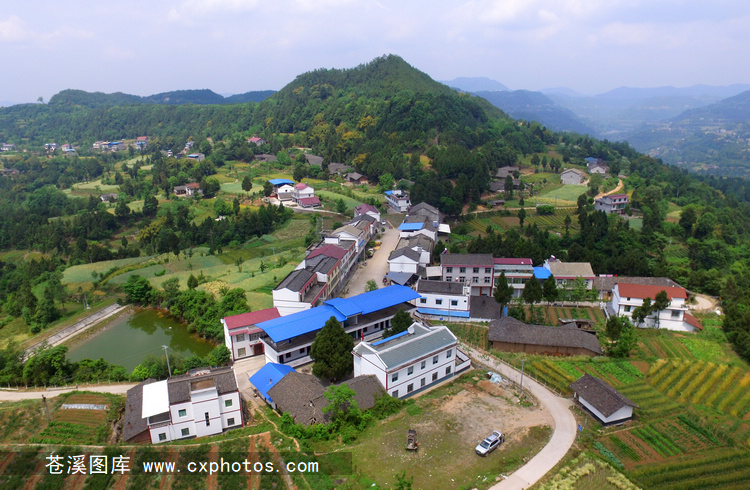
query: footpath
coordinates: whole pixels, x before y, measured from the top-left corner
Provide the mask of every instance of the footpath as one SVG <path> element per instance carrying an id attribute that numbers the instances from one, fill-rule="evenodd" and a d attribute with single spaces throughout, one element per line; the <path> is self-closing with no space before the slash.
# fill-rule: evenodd
<path id="1" fill-rule="evenodd" d="M 547 445 L 536 455 L 523 466 L 510 475 L 506 479 L 491 487 L 492 490 L 517 490 L 529 488 L 543 477 L 563 459 L 575 441 L 578 425 L 571 409 L 573 402 L 569 399 L 559 397 L 530 377 L 524 375 L 523 382 L 524 390 L 528 390 L 539 402 L 542 407 L 550 412 L 554 421 L 553 433 Z M 514 368 L 484 353 L 463 343 L 459 348 L 468 355 L 474 363 L 484 366 L 520 385 L 521 373 Z"/>
<path id="2" fill-rule="evenodd" d="M 25 356 L 28 357 L 31 355 L 44 344 L 53 347 L 58 345 L 68 339 L 92 327 L 101 321 L 117 314 L 128 307 L 115 303 L 100 310 L 80 320 L 74 324 L 56 333 L 42 341 L 36 343 L 25 350 Z"/>

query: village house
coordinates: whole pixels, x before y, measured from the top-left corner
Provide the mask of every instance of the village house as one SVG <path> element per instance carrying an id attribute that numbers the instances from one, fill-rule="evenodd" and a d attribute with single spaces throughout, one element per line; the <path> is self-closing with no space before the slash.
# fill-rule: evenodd
<path id="1" fill-rule="evenodd" d="M 355 339 L 371 340 L 381 337 L 384 329 L 390 327 L 391 320 L 398 310 L 412 311 L 415 307 L 408 302 L 418 297 L 417 293 L 410 288 L 398 285 L 394 285 L 348 298 L 334 298 L 324 301 L 321 305 L 264 322 L 257 325 L 264 333 L 261 337 L 267 362 L 273 362 L 298 366 L 311 362 L 309 354 L 312 343 L 317 333 L 332 316 L 340 322 L 347 333 Z"/>
<path id="2" fill-rule="evenodd" d="M 315 193 L 314 188 L 305 183 L 299 183 L 293 186 L 293 195 L 294 201 L 300 204 L 302 199 L 314 197 Z"/>
<path id="3" fill-rule="evenodd" d="M 598 211 L 602 211 L 607 214 L 614 213 L 624 215 L 625 213 L 625 209 L 629 203 L 629 199 L 627 194 L 613 194 L 605 196 L 595 199 L 594 209 Z"/>
<path id="4" fill-rule="evenodd" d="M 612 298 L 612 293 L 615 285 L 621 282 L 631 284 L 658 286 L 662 288 L 667 287 L 680 287 L 680 285 L 671 279 L 666 277 L 639 277 L 625 276 L 601 275 L 594 278 L 593 286 L 598 291 L 600 300 L 606 302 L 610 302 Z"/>
<path id="5" fill-rule="evenodd" d="M 465 283 L 471 287 L 471 296 L 491 296 L 494 288 L 494 260 L 491 254 L 451 254 L 445 253 L 441 255 L 442 281 Z"/>
<path id="6" fill-rule="evenodd" d="M 373 217 L 377 222 L 381 222 L 381 214 L 379 210 L 373 206 L 369 204 L 364 203 L 354 208 L 354 215 L 355 217 L 363 215 L 368 215 Z"/>
<path id="7" fill-rule="evenodd" d="M 53 142 L 54 143 L 46 143 L 44 146 L 45 150 L 48 151 L 53 151 L 57 149 L 58 148 L 58 144 Z"/>
<path id="8" fill-rule="evenodd" d="M 426 216 L 410 214 L 406 216 L 404 220 L 398 227 L 400 238 L 406 238 L 419 235 L 423 235 L 433 242 L 436 241 L 440 227 L 449 225 L 440 225 Z"/>
<path id="9" fill-rule="evenodd" d="M 16 147 L 15 144 L 9 143 L 3 143 L 0 147 L 0 151 L 7 152 L 12 151 L 16 151 Z"/>
<path id="10" fill-rule="evenodd" d="M 390 190 L 385 192 L 386 201 L 389 207 L 390 207 L 398 213 L 406 213 L 409 209 L 411 207 L 411 203 L 409 199 L 409 195 L 405 192 L 400 190 Z"/>
<path id="11" fill-rule="evenodd" d="M 554 277 L 559 288 L 569 289 L 573 287 L 577 279 L 583 280 L 586 290 L 592 290 L 595 275 L 589 262 L 562 262 L 553 256 L 545 261 L 543 267 L 549 271 Z"/>
<path id="12" fill-rule="evenodd" d="M 187 158 L 191 160 L 197 161 L 199 162 L 204 160 L 206 156 L 202 153 L 192 153 L 187 155 Z"/>
<path id="13" fill-rule="evenodd" d="M 306 152 L 305 157 L 306 160 L 309 165 L 322 166 L 323 162 L 323 157 L 307 153 Z"/>
<path id="14" fill-rule="evenodd" d="M 328 173 L 331 175 L 343 175 L 352 170 L 353 168 L 349 165 L 338 163 L 333 162 L 328 164 Z M 322 165 L 322 158 L 321 163 Z M 315 164 L 310 164 L 313 165 Z"/>
<path id="15" fill-rule="evenodd" d="M 254 374 L 249 378 L 250 384 L 254 387 L 255 393 L 259 396 L 274 409 L 277 408 L 275 403 L 267 392 L 274 386 L 287 374 L 295 371 L 293 367 L 287 365 L 269 362 L 265 364 Z"/>
<path id="16" fill-rule="evenodd" d="M 118 194 L 114 193 L 108 193 L 100 196 L 100 200 L 105 203 L 109 203 L 116 202 L 117 200 Z"/>
<path id="17" fill-rule="evenodd" d="M 346 180 L 349 182 L 356 185 L 359 185 L 366 182 L 368 180 L 361 174 L 356 172 L 352 172 L 348 174 L 347 173 Z"/>
<path id="18" fill-rule="evenodd" d="M 530 354 L 551 355 L 578 355 L 597 356 L 602 355 L 602 350 L 596 335 L 573 327 L 556 327 L 526 324 L 512 317 L 506 316 L 499 319 L 495 319 L 490 322 L 488 339 L 491 349 L 506 352 L 521 352 Z"/>
<path id="19" fill-rule="evenodd" d="M 457 338 L 446 326 L 428 327 L 418 323 L 413 323 L 408 330 L 376 342 L 362 341 L 353 349 L 354 361 L 354 376 L 375 375 L 385 391 L 395 398 L 404 398 L 409 397 L 445 380 L 470 367 L 470 359 L 458 350 Z"/>
<path id="20" fill-rule="evenodd" d="M 276 194 L 278 199 L 283 202 L 292 201 L 294 200 L 294 191 L 295 191 L 294 187 L 288 184 L 280 185 L 276 190 Z"/>
<path id="21" fill-rule="evenodd" d="M 414 300 L 414 304 L 417 308 L 418 313 L 429 316 L 466 318 L 470 318 L 470 308 L 469 304 L 470 294 L 469 284 L 457 282 L 438 281 L 422 279 L 416 284 L 416 291 L 422 296 Z"/>
<path id="22" fill-rule="evenodd" d="M 646 298 L 650 298 L 653 303 L 657 294 L 662 291 L 666 292 L 669 303 L 665 309 L 651 314 L 645 319 L 643 327 L 664 328 L 670 330 L 692 332 L 703 329 L 700 324 L 688 311 L 686 302 L 687 298 L 687 291 L 681 287 L 664 287 L 649 285 L 630 284 L 621 282 L 614 286 L 612 293 L 612 301 L 607 305 L 611 315 L 624 316 L 632 320 L 632 316 L 635 309 L 643 304 Z"/>
<path id="23" fill-rule="evenodd" d="M 221 321 L 224 332 L 225 343 L 231 354 L 232 361 L 252 356 L 263 355 L 263 345 L 260 339 L 262 332 L 256 325 L 259 323 L 276 318 L 281 316 L 277 308 L 272 308 L 225 317 Z"/>
<path id="24" fill-rule="evenodd" d="M 517 298 L 520 297 L 527 281 L 534 277 L 534 268 L 530 258 L 494 258 L 494 272 L 496 279 L 502 273 L 504 273 L 508 284 L 512 285 L 513 291 L 513 297 Z"/>
<path id="25" fill-rule="evenodd" d="M 254 145 L 259 146 L 264 145 L 268 143 L 265 139 L 258 137 L 255 136 L 248 139 L 247 142 L 251 144 L 256 144 Z"/>
<path id="26" fill-rule="evenodd" d="M 574 185 L 582 185 L 586 180 L 586 175 L 581 171 L 577 169 L 568 169 L 563 171 L 560 175 L 561 181 L 563 184 Z"/>
<path id="27" fill-rule="evenodd" d="M 136 140 L 136 148 L 139 150 L 144 150 L 148 145 L 149 140 L 147 136 L 138 136 Z"/>
<path id="28" fill-rule="evenodd" d="M 506 167 L 502 167 L 497 170 L 496 175 L 497 179 L 504 179 L 508 176 L 515 177 L 516 172 L 520 172 L 520 168 L 516 166 L 510 166 Z"/>
<path id="29" fill-rule="evenodd" d="M 273 187 L 272 195 L 277 195 L 280 187 L 287 185 L 292 187 L 295 185 L 294 181 L 287 179 L 269 179 L 269 181 Z"/>
<path id="30" fill-rule="evenodd" d="M 254 160 L 257 161 L 267 163 L 273 163 L 278 161 L 278 160 L 276 155 L 268 154 L 258 154 L 254 156 Z M 293 183 L 294 182 L 290 181 L 289 182 L 293 184 Z"/>
<path id="31" fill-rule="evenodd" d="M 633 418 L 633 408 L 640 408 L 636 404 L 604 381 L 587 373 L 569 385 L 574 392 L 574 400 L 578 402 L 590 413 L 603 424 L 608 425 L 622 423 Z"/>
<path id="32" fill-rule="evenodd" d="M 218 434 L 228 429 L 241 427 L 243 423 L 239 392 L 232 367 L 222 368 L 201 368 L 193 370 L 184 375 L 174 376 L 162 381 L 149 379 L 128 390 L 123 425 L 123 441 L 159 443 Z"/>
<path id="33" fill-rule="evenodd" d="M 420 257 L 420 253 L 407 247 L 405 247 L 392 251 L 388 259 L 389 273 L 405 273 L 411 275 L 417 274 L 419 270 Z"/>

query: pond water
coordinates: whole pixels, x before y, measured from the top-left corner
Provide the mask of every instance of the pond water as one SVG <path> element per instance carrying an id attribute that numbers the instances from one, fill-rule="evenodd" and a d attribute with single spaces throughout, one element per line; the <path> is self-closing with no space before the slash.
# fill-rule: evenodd
<path id="1" fill-rule="evenodd" d="M 120 365 L 131 371 L 149 355 L 161 356 L 165 353 L 161 345 L 167 345 L 170 354 L 179 354 L 186 358 L 191 355 L 206 356 L 215 346 L 189 333 L 186 325 L 181 324 L 173 318 L 158 311 L 150 309 L 132 309 L 112 320 L 110 324 L 83 340 L 71 346 L 67 357 L 72 361 L 79 361 L 86 358 L 93 359 L 102 358 L 110 363 Z"/>

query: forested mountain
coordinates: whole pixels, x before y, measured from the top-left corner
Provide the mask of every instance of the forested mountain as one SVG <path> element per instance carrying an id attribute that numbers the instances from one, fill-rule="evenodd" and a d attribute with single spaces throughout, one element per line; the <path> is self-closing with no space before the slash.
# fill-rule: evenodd
<path id="1" fill-rule="evenodd" d="M 714 175 L 750 177 L 750 159 L 748 155 L 748 141 L 750 141 L 750 90 L 707 106 L 690 110 L 663 122 L 648 125 L 628 136 L 628 140 L 635 148 L 661 158 L 666 162 L 683 166 L 691 170 Z"/>
<path id="2" fill-rule="evenodd" d="M 116 92 L 118 93 L 107 94 L 99 92 L 92 93 L 79 90 L 68 89 L 56 94 L 48 101 L 51 106 L 77 106 L 93 108 L 137 104 L 153 104 L 174 105 L 191 104 L 204 105 L 213 104 L 217 105 L 253 102 L 260 102 L 276 92 L 272 90 L 255 91 L 224 97 L 208 89 L 198 90 L 181 90 L 162 93 L 144 97 Z"/>
<path id="3" fill-rule="evenodd" d="M 477 91 L 473 94 L 484 98 L 516 119 L 536 121 L 555 131 L 570 131 L 585 134 L 596 134 L 595 130 L 585 124 L 571 111 L 557 104 L 543 93 L 524 90 L 514 91 Z"/>
<path id="4" fill-rule="evenodd" d="M 510 90 L 508 87 L 497 81 L 484 77 L 461 77 L 448 81 L 440 81 L 444 84 L 462 91 L 473 93 L 473 92 L 488 91 L 506 91 Z"/>

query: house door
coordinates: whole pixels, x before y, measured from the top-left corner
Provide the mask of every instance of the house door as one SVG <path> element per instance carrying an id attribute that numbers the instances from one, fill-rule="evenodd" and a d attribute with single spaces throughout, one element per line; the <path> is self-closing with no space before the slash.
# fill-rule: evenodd
<path id="1" fill-rule="evenodd" d="M 253 346 L 253 355 L 262 355 L 264 352 L 263 344 L 262 343 L 258 343 Z"/>

